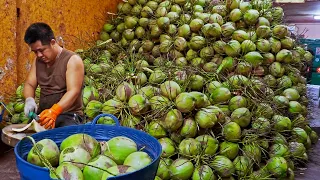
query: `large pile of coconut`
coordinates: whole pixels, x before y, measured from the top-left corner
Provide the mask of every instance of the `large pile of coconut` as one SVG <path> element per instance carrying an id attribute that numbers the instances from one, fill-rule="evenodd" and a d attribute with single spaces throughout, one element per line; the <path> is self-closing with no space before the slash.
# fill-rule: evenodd
<path id="1" fill-rule="evenodd" d="M 206 0 L 130 0 L 119 3 L 117 14 L 103 26 L 100 38 L 92 48 L 77 51 L 84 60 L 86 70 L 84 96 L 85 112 L 89 121 L 102 112 L 117 115 L 122 125 L 143 130 L 158 139 L 163 149 L 162 157 L 157 174 L 157 179 L 209 179 L 225 178 L 236 179 L 294 178 L 293 170 L 308 161 L 307 151 L 311 148 L 311 144 L 317 142 L 318 136 L 310 127 L 306 119 L 308 100 L 306 96 L 306 79 L 302 75 L 308 62 L 312 61 L 312 55 L 299 45 L 299 41 L 293 38 L 286 25 L 282 24 L 283 12 L 282 7 L 273 7 L 270 0 L 245 2 L 238 0 L 229 0 L 217 3 Z"/>

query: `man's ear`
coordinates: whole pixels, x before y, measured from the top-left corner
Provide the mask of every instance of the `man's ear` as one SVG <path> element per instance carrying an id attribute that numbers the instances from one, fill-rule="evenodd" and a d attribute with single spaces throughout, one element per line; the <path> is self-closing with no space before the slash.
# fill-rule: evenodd
<path id="1" fill-rule="evenodd" d="M 56 40 L 54 39 L 53 38 L 50 42 L 50 43 L 52 46 L 56 44 Z"/>

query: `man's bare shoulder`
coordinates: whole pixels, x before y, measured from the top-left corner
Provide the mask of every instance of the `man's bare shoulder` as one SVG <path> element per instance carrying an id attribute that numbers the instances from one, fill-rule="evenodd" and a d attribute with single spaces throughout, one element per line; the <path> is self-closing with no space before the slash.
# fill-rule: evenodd
<path id="1" fill-rule="evenodd" d="M 83 63 L 82 59 L 79 55 L 75 54 L 76 55 L 72 55 L 69 60 L 68 65 L 74 65 L 78 66 L 79 65 L 83 65 Z"/>

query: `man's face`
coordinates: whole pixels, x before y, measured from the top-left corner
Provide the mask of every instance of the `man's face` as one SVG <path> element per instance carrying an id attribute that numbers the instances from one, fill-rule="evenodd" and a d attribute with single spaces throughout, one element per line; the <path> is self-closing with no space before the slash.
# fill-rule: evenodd
<path id="1" fill-rule="evenodd" d="M 44 46 L 40 40 L 37 41 L 29 45 L 31 49 L 32 52 L 34 52 L 38 59 L 44 62 L 49 64 L 55 60 L 54 50 L 53 45 L 55 42 L 51 41 L 49 44 L 45 45 Z"/>

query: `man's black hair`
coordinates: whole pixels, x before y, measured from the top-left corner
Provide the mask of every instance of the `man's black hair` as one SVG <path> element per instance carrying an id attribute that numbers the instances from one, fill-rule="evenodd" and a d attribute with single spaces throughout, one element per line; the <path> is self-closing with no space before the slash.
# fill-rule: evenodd
<path id="1" fill-rule="evenodd" d="M 36 42 L 36 41 L 40 40 L 43 45 L 46 45 L 50 43 L 52 39 L 55 39 L 54 34 L 50 26 L 45 23 L 39 22 L 38 23 L 34 23 L 30 25 L 27 29 L 25 33 L 24 40 L 29 45 Z"/>

